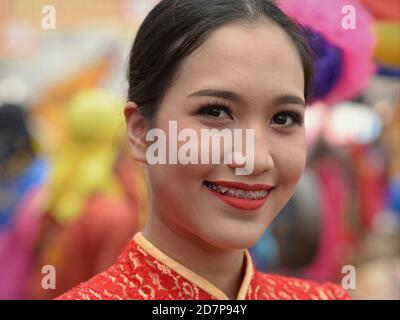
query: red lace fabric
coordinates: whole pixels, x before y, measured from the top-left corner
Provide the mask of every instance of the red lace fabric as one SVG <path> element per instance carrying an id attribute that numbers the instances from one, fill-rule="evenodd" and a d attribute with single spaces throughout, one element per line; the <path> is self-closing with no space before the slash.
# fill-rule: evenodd
<path id="1" fill-rule="evenodd" d="M 139 233 L 130 242 L 117 260 L 115 264 L 104 272 L 81 284 L 70 291 L 57 298 L 61 300 L 95 300 L 110 299 L 127 300 L 131 299 L 158 300 L 204 300 L 229 299 L 225 294 L 206 280 L 197 275 L 159 251 Z M 250 255 L 246 251 L 247 264 L 244 279 L 237 299 L 242 300 L 312 299 L 320 300 L 351 299 L 346 291 L 336 284 L 330 283 L 320 284 L 305 280 L 261 273 L 255 270 L 251 261 Z"/>

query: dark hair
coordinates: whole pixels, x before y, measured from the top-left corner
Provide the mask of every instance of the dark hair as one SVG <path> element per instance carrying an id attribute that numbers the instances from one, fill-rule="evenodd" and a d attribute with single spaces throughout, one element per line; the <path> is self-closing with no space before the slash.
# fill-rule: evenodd
<path id="1" fill-rule="evenodd" d="M 307 103 L 310 97 L 310 92 L 313 76 L 313 66 L 311 53 L 300 26 L 295 23 L 272 2 L 267 0 L 162 0 L 147 16 L 141 25 L 136 35 L 129 59 L 128 76 L 129 87 L 128 92 L 128 100 L 137 103 L 143 116 L 149 119 L 153 118 L 170 83 L 173 79 L 184 59 L 204 43 L 211 32 L 224 25 L 239 21 L 250 23 L 254 22 L 260 17 L 266 17 L 281 27 L 290 37 L 294 43 L 301 59 L 304 72 L 305 88 L 304 94 Z"/>
<path id="2" fill-rule="evenodd" d="M 12 156 L 17 153 L 23 151 L 30 155 L 32 158 L 34 155 L 34 150 L 31 141 L 31 137 L 29 133 L 26 121 L 26 115 L 24 111 L 24 107 L 20 105 L 10 103 L 6 103 L 0 106 L 0 164 L 3 165 L 9 161 Z"/>

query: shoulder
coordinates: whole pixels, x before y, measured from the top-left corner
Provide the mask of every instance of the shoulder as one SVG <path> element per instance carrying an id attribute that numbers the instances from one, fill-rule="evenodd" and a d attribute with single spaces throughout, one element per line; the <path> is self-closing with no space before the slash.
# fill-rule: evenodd
<path id="1" fill-rule="evenodd" d="M 254 279 L 256 289 L 260 298 L 271 299 L 288 299 L 311 300 L 349 300 L 350 296 L 343 288 L 336 284 L 331 282 L 320 283 L 304 279 L 299 278 L 268 274 L 256 272 Z"/>
<path id="2" fill-rule="evenodd" d="M 135 249 L 136 244 L 132 241 L 131 241 L 112 266 L 105 271 L 95 276 L 89 280 L 80 284 L 71 290 L 56 298 L 56 300 L 114 300 L 137 299 L 143 299 L 144 294 L 140 290 L 142 280 L 140 268 L 135 267 L 136 263 L 140 264 L 138 261 L 139 257 Z"/>

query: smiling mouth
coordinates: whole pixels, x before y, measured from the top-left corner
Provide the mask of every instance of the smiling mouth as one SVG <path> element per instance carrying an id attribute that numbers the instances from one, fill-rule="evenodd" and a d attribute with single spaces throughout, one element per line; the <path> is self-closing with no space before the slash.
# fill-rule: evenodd
<path id="1" fill-rule="evenodd" d="M 267 186 L 263 187 L 262 186 L 258 187 L 257 186 L 253 187 L 248 187 L 244 186 L 244 184 L 242 188 L 238 188 L 238 184 L 234 183 L 215 183 L 207 181 L 204 181 L 204 185 L 208 188 L 216 192 L 228 197 L 240 199 L 251 200 L 261 200 L 266 199 L 268 195 L 271 191 L 272 187 Z M 247 190 L 252 189 L 254 190 Z"/>
<path id="2" fill-rule="evenodd" d="M 273 188 L 272 186 L 262 184 L 252 185 L 237 182 L 221 181 L 204 181 L 203 183 L 214 196 L 226 204 L 236 209 L 247 211 L 253 211 L 262 207 L 267 200 Z"/>

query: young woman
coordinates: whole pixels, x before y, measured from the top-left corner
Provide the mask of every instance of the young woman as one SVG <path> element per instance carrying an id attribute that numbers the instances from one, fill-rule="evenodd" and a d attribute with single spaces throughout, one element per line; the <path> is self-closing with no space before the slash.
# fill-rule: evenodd
<path id="1" fill-rule="evenodd" d="M 130 56 L 128 75 L 129 87 L 128 102 L 124 110 L 129 141 L 133 157 L 146 165 L 151 197 L 151 211 L 143 232 L 136 234 L 112 267 L 63 295 L 59 299 L 347 299 L 348 295 L 343 289 L 332 283 L 320 284 L 304 280 L 260 273 L 255 270 L 247 248 L 253 246 L 293 194 L 304 169 L 306 160 L 306 145 L 303 119 L 312 79 L 312 61 L 310 52 L 299 28 L 269 0 L 162 0 L 148 15 L 138 31 Z M 192 129 L 200 136 L 201 129 L 254 129 L 253 168 L 247 175 L 238 175 L 236 169 L 244 167 L 239 161 L 204 164 L 186 164 L 180 163 L 150 164 L 147 151 L 151 144 L 146 137 L 150 129 L 156 128 L 167 134 L 166 144 L 170 146 L 169 125 L 176 120 L 177 130 Z M 177 149 L 184 145 L 185 141 L 177 141 Z"/>

